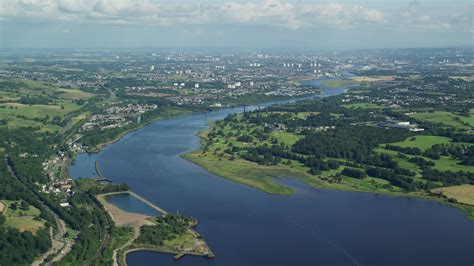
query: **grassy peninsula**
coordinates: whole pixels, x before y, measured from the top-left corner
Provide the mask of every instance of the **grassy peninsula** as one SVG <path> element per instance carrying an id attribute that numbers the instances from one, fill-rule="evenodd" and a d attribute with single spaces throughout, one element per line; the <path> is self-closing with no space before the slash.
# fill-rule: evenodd
<path id="1" fill-rule="evenodd" d="M 108 255 L 106 258 L 111 261 L 115 265 L 126 265 L 126 256 L 128 253 L 140 250 L 148 250 L 175 254 L 175 258 L 178 259 L 186 255 L 194 255 L 199 256 L 214 257 L 212 251 L 198 233 L 192 229 L 198 223 L 196 219 L 186 217 L 182 215 L 169 213 L 138 195 L 128 190 L 119 191 L 97 194 L 97 199 L 108 213 L 113 221 L 113 225 L 110 243 L 104 253 Z M 155 217 L 137 213 L 128 212 L 108 202 L 107 198 L 119 194 L 127 194 L 140 200 L 161 214 Z M 84 181 L 90 184 L 95 181 Z M 91 188 L 97 189 L 96 185 Z"/>
<path id="2" fill-rule="evenodd" d="M 450 109 L 454 106 L 461 109 L 466 108 L 462 97 L 440 105 L 435 109 L 430 105 L 423 104 L 418 101 L 411 108 L 396 106 L 382 99 L 380 89 L 363 90 L 353 89 L 346 95 L 335 96 L 320 100 L 314 100 L 273 107 L 264 110 L 231 115 L 211 125 L 208 130 L 200 132 L 201 150 L 183 155 L 187 159 L 224 178 L 247 185 L 271 194 L 292 195 L 292 189 L 276 182 L 273 177 L 292 177 L 318 188 L 380 193 L 398 196 L 413 196 L 442 202 L 464 210 L 470 217 L 474 218 L 473 192 L 474 184 L 474 142 L 473 127 L 468 123 L 472 118 L 472 111 L 461 114 Z M 396 101 L 403 96 L 400 92 L 404 87 L 400 86 L 383 92 Z M 427 112 L 448 115 L 451 120 L 433 121 L 432 116 L 420 115 Z M 433 92 L 419 93 L 427 102 L 433 99 Z M 436 93 L 446 93 L 442 88 L 437 88 Z"/>

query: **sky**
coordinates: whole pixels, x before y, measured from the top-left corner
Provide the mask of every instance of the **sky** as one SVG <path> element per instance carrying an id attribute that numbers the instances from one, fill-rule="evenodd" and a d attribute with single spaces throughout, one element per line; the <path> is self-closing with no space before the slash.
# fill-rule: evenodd
<path id="1" fill-rule="evenodd" d="M 225 47 L 268 48 L 345 49 L 463 46 L 474 46 L 474 0 L 356 0 L 323 1 L 313 0 L 165 0 L 0 0 L 0 48 L 119 48 L 142 47 Z"/>

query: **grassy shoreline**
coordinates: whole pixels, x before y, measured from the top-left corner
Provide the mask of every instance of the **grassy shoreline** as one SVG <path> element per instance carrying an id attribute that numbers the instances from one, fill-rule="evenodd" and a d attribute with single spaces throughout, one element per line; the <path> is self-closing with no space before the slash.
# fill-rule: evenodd
<path id="1" fill-rule="evenodd" d="M 309 185 L 314 188 L 323 189 L 328 189 L 342 191 L 370 193 L 379 194 L 396 197 L 409 197 L 433 201 L 457 208 L 461 210 L 467 214 L 468 218 L 474 220 L 474 206 L 460 203 L 449 202 L 446 198 L 434 196 L 424 192 L 416 192 L 394 191 L 375 187 L 367 189 L 357 183 L 341 184 L 327 182 L 319 177 L 311 175 L 299 169 L 294 169 L 277 166 L 263 166 L 253 163 L 241 160 L 236 160 L 232 161 L 226 158 L 215 158 L 209 159 L 202 156 L 202 149 L 183 154 L 180 157 L 202 167 L 211 173 L 237 183 L 243 184 L 259 190 L 266 193 L 277 195 L 290 195 L 294 194 L 294 190 L 288 187 L 281 185 L 274 181 L 274 177 L 290 177 L 295 178 Z M 203 135 L 208 130 L 203 130 L 197 134 L 203 141 Z"/>

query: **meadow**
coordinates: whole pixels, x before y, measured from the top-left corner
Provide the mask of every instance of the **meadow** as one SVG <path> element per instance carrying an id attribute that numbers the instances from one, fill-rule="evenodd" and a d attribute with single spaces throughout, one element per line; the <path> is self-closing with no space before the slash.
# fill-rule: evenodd
<path id="1" fill-rule="evenodd" d="M 450 139 L 446 137 L 436 136 L 420 135 L 416 135 L 418 136 L 411 137 L 402 142 L 390 143 L 393 145 L 403 147 L 413 147 L 418 148 L 423 151 L 424 151 L 432 147 L 433 145 L 438 144 L 447 144 L 451 142 L 451 139 Z"/>
<path id="2" fill-rule="evenodd" d="M 39 218 L 40 210 L 30 205 L 28 210 L 21 210 L 19 207 L 15 210 L 11 208 L 11 204 L 15 203 L 20 207 L 20 201 L 1 200 L 2 206 L 3 204 L 3 209 L 2 213 L 6 218 L 5 224 L 3 226 L 16 228 L 20 231 L 29 231 L 35 233 L 44 226 L 44 221 Z"/>
<path id="3" fill-rule="evenodd" d="M 94 96 L 93 94 L 76 89 L 68 88 L 61 88 L 54 85 L 38 81 L 24 79 L 0 80 L 0 120 L 4 122 L 2 124 L 10 128 L 36 127 L 40 131 L 58 132 L 60 129 L 58 118 L 62 120 L 68 117 L 69 114 L 78 110 L 82 107 L 87 100 Z M 86 117 L 89 113 L 82 113 L 72 119 L 73 124 Z"/>
<path id="4" fill-rule="evenodd" d="M 436 111 L 434 112 L 421 112 L 410 115 L 412 117 L 418 120 L 429 121 L 427 122 L 438 123 L 443 124 L 443 125 L 460 129 L 470 129 L 470 127 L 465 125 L 456 119 L 465 120 L 469 123 L 474 122 L 474 119 L 472 115 L 469 118 L 451 113 L 452 112 L 440 111 Z M 474 124 L 471 124 L 471 128 L 472 126 Z"/>

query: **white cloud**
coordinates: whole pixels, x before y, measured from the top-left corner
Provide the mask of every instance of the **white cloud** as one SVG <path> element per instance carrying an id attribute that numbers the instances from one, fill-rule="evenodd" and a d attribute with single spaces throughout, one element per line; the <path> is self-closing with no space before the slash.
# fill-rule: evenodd
<path id="1" fill-rule="evenodd" d="M 285 0 L 229 0 L 194 3 L 190 1 L 182 2 L 166 2 L 156 0 L 0 0 L 0 20 L 18 19 L 25 20 L 72 21 L 86 23 L 126 24 L 167 26 L 180 25 L 219 25 L 223 24 L 272 26 L 292 29 L 329 27 L 330 28 L 350 28 L 362 25 L 380 25 L 393 29 L 432 29 L 444 30 L 449 29 L 451 25 L 450 21 L 457 18 L 439 18 L 431 14 L 425 14 L 417 10 L 421 5 L 413 4 L 399 11 L 384 11 L 366 6 L 353 4 L 345 4 L 333 2 L 320 3 Z M 457 17 L 458 27 L 470 23 L 468 19 L 461 20 Z"/>

